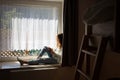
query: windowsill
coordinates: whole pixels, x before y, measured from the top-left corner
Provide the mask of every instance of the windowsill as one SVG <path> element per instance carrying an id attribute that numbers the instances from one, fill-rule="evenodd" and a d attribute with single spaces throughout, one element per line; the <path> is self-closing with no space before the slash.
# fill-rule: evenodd
<path id="1" fill-rule="evenodd" d="M 61 64 L 48 64 L 42 65 L 44 64 L 36 65 L 23 65 L 22 67 L 18 61 L 13 61 L 11 62 L 0 62 L 0 70 L 9 70 L 20 71 L 33 70 L 44 70 L 53 69 L 57 69 L 61 67 Z"/>

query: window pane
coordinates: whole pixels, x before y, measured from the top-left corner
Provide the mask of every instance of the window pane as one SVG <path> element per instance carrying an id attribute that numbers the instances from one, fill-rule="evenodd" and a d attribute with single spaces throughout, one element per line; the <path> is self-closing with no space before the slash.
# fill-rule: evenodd
<path id="1" fill-rule="evenodd" d="M 49 46 L 54 48 L 56 43 L 56 36 L 58 27 L 59 19 L 58 15 L 59 15 L 58 9 L 60 8 L 56 7 L 50 6 L 52 7 L 41 6 L 37 7 L 39 6 L 34 7 L 32 6 L 15 6 L 1 5 L 0 8 L 0 37 L 1 41 L 0 45 L 1 47 L 0 49 L 3 50 L 23 50 L 40 49 L 44 47 L 45 46 Z"/>

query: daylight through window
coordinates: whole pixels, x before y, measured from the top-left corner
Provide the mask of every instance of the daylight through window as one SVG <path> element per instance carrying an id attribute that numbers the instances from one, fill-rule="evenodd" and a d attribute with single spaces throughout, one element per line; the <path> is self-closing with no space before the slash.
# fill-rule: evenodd
<path id="1" fill-rule="evenodd" d="M 0 16 L 0 40 L 1 38 L 0 47 L 1 45 L 0 49 L 3 50 L 27 50 L 38 49 L 38 50 L 44 47 L 45 46 L 49 46 L 54 48 L 56 43 L 55 43 L 57 32 L 58 34 L 58 29 L 60 26 L 60 8 L 57 6 L 46 6 L 42 5 L 36 6 L 29 6 L 11 5 L 1 5 L 0 8 L 1 11 Z"/>

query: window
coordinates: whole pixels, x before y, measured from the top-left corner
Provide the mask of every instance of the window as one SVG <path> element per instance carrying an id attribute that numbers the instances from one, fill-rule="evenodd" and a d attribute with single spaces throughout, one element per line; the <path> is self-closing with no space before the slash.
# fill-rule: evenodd
<path id="1" fill-rule="evenodd" d="M 5 4 L 4 5 L 0 5 L 0 40 L 1 38 L 0 46 L 0 50 L 4 51 L 7 50 L 30 50 L 35 49 L 33 50 L 38 50 L 44 47 L 45 46 L 49 46 L 53 48 L 54 48 L 56 43 L 55 42 L 57 33 L 61 33 L 62 32 L 61 23 L 61 18 L 62 9 L 61 2 L 57 2 L 53 4 L 46 2 L 42 2 L 42 5 L 41 2 L 38 6 L 38 2 L 36 6 L 34 2 L 34 5 L 26 4 L 13 4 L 9 5 Z"/>

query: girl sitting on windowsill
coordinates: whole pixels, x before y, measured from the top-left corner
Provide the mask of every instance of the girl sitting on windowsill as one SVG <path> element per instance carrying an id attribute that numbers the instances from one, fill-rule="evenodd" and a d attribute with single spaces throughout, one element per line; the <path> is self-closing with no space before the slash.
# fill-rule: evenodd
<path id="1" fill-rule="evenodd" d="M 56 38 L 57 43 L 57 47 L 54 51 L 52 48 L 45 46 L 40 53 L 36 60 L 31 60 L 29 61 L 23 60 L 19 58 L 16 59 L 20 62 L 21 65 L 26 64 L 32 65 L 43 64 L 55 64 L 63 62 L 62 61 L 61 54 L 62 56 L 62 44 L 63 34 L 58 34 Z M 41 58 L 46 52 L 48 56 L 48 58 Z"/>

